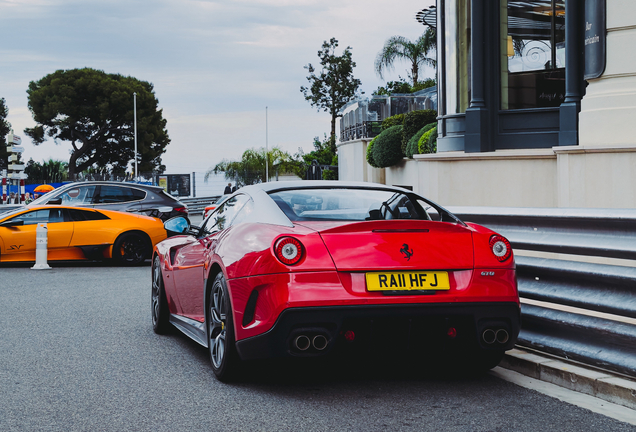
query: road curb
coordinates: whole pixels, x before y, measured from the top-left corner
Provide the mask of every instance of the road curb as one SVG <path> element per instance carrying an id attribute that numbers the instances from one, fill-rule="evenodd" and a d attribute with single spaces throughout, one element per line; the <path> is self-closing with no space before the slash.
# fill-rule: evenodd
<path id="1" fill-rule="evenodd" d="M 506 369 L 511 370 L 541 381 L 547 382 L 581 393 L 596 397 L 603 400 L 635 410 L 636 410 L 636 381 L 609 372 L 584 367 L 585 365 L 575 364 L 535 352 L 531 352 L 516 348 L 507 352 L 499 366 Z"/>

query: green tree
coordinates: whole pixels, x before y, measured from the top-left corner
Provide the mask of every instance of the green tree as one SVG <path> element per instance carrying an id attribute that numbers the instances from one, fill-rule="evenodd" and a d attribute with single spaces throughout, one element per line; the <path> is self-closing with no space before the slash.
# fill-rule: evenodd
<path id="1" fill-rule="evenodd" d="M 163 172 L 161 157 L 170 141 L 166 128 L 166 121 L 163 117 L 151 83 L 118 74 L 107 74 L 101 70 L 85 69 L 59 70 L 40 79 L 29 83 L 28 94 L 28 106 L 37 124 L 34 128 L 25 128 L 25 133 L 31 137 L 36 145 L 43 143 L 47 136 L 58 140 L 71 141 L 72 151 L 68 165 L 69 177 L 74 179 L 76 174 L 91 167 L 110 167 L 113 172 L 124 172 L 130 161 L 134 159 L 134 124 L 133 93 L 137 93 L 138 162 L 140 172 L 156 170 Z"/>
<path id="2" fill-rule="evenodd" d="M 329 42 L 324 41 L 322 48 L 318 53 L 322 69 L 317 76 L 315 67 L 311 64 L 304 66 L 309 72 L 307 79 L 310 83 L 309 87 L 301 86 L 300 90 L 304 95 L 305 99 L 313 106 L 331 115 L 330 145 L 335 153 L 336 149 L 336 119 L 342 115 L 341 111 L 346 104 L 354 98 L 362 81 L 353 77 L 353 68 L 357 65 L 352 59 L 351 47 L 347 47 L 339 57 L 335 53 L 339 41 L 332 37 Z"/>
<path id="3" fill-rule="evenodd" d="M 226 179 L 231 179 L 235 181 L 237 187 L 265 182 L 266 173 L 265 171 L 266 151 L 264 147 L 257 149 L 249 149 L 244 152 L 240 161 L 233 161 L 223 160 L 205 174 L 206 181 L 213 173 L 225 172 Z M 269 174 L 273 175 L 277 169 L 280 173 L 295 172 L 298 165 L 298 161 L 294 160 L 290 154 L 275 146 L 267 152 L 267 159 L 269 163 Z"/>
<path id="4" fill-rule="evenodd" d="M 436 67 L 436 59 L 429 57 L 429 53 L 436 50 L 436 35 L 434 30 L 428 27 L 424 34 L 418 38 L 414 43 L 402 36 L 393 36 L 386 41 L 383 48 L 378 54 L 376 58 L 375 65 L 376 73 L 382 78 L 385 70 L 394 68 L 394 64 L 396 60 L 404 60 L 410 62 L 411 68 L 410 72 L 413 84 L 413 87 L 417 87 L 419 82 L 419 67 L 423 65 L 428 65 L 434 68 Z"/>
<path id="5" fill-rule="evenodd" d="M 25 167 L 25 173 L 28 177 L 29 180 L 47 183 L 55 183 L 64 181 L 68 179 L 68 162 L 50 159 L 41 163 L 35 161 L 31 158 L 27 163 Z"/>
<path id="6" fill-rule="evenodd" d="M 313 142 L 314 150 L 306 154 L 300 147 L 298 153 L 294 156 L 294 160 L 298 162 L 294 169 L 295 169 L 294 173 L 301 178 L 306 178 L 307 169 L 311 166 L 312 162 L 315 160 L 321 165 L 325 165 L 338 166 L 338 158 L 331 145 L 331 139 L 325 135 L 322 142 L 319 137 L 315 137 Z M 323 178 L 326 176 L 330 176 L 336 171 L 326 170 L 323 173 Z M 324 178 L 331 180 L 336 178 L 330 177 L 332 178 Z"/>
<path id="7" fill-rule="evenodd" d="M 6 119 L 9 111 L 4 98 L 0 98 L 0 171 L 8 168 L 8 159 L 9 153 L 7 152 L 6 145 L 7 144 L 6 137 L 11 131 L 11 125 Z"/>

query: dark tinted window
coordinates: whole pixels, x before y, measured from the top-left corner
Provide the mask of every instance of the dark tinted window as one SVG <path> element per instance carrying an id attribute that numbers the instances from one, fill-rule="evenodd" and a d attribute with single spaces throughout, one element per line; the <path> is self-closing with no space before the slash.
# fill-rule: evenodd
<path id="1" fill-rule="evenodd" d="M 56 198 L 58 197 L 62 199 L 62 205 L 84 205 L 91 204 L 93 199 L 94 194 L 96 187 L 94 184 L 89 186 L 78 186 L 70 188 L 66 190 L 60 195 L 54 195 L 50 198 Z"/>
<path id="2" fill-rule="evenodd" d="M 66 220 L 69 221 L 79 222 L 80 221 L 102 220 L 106 220 L 110 218 L 99 212 L 85 210 L 73 209 L 66 209 Z"/>
<path id="3" fill-rule="evenodd" d="M 240 194 L 229 199 L 220 205 L 215 211 L 205 222 L 202 229 L 203 233 L 212 233 L 227 228 L 233 224 L 233 220 L 246 203 L 251 200 L 247 195 Z"/>
<path id="4" fill-rule="evenodd" d="M 25 225 L 33 225 L 41 223 L 49 223 L 64 222 L 63 209 L 42 209 L 25 213 L 10 219 L 10 221 L 23 221 Z"/>
<path id="5" fill-rule="evenodd" d="M 134 188 L 116 186 L 106 185 L 101 185 L 98 197 L 95 199 L 95 203 L 99 204 L 120 203 L 134 201 L 143 199 L 145 196 L 145 192 Z"/>

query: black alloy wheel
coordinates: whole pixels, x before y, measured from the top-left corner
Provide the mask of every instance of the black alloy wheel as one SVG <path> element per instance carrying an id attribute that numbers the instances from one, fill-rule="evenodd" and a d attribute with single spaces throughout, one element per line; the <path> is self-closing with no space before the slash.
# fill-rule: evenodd
<path id="1" fill-rule="evenodd" d="M 223 382 L 228 382 L 233 378 L 237 370 L 239 361 L 235 345 L 234 328 L 229 295 L 223 274 L 221 272 L 215 277 L 208 301 L 208 314 L 207 319 L 208 341 L 208 347 L 213 371 L 218 379 Z"/>
<path id="2" fill-rule="evenodd" d="M 151 303 L 151 312 L 153 331 L 157 334 L 166 334 L 169 330 L 169 312 L 160 265 L 160 259 L 157 255 L 153 261 L 151 274 L 152 278 Z"/>
<path id="3" fill-rule="evenodd" d="M 125 233 L 118 237 L 114 244 L 112 254 L 113 258 L 118 264 L 126 266 L 135 266 L 143 264 L 143 263 L 148 255 L 149 249 L 147 240 L 138 233 Z"/>

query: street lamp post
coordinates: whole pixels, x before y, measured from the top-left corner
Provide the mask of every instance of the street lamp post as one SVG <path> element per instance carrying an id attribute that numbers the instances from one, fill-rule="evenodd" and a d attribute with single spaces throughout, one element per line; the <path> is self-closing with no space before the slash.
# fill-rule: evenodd
<path id="1" fill-rule="evenodd" d="M 139 179 L 138 173 L 137 152 L 137 125 L 136 104 L 136 92 L 133 93 L 134 99 L 134 150 L 135 172 L 135 179 L 138 183 L 138 177 Z"/>

